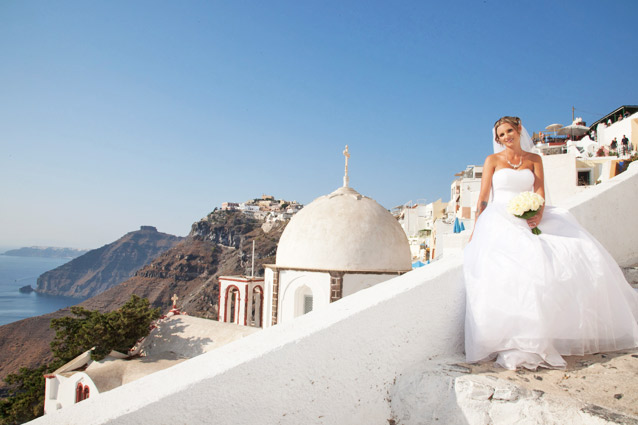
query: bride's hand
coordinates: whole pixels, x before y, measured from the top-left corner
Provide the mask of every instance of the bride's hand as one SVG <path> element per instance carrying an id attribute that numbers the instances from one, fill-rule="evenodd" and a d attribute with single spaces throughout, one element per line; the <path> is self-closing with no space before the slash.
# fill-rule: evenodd
<path id="1" fill-rule="evenodd" d="M 542 217 L 543 214 L 542 211 L 539 211 L 536 215 L 528 219 L 527 220 L 528 225 L 530 228 L 534 228 L 538 226 L 540 224 Z"/>

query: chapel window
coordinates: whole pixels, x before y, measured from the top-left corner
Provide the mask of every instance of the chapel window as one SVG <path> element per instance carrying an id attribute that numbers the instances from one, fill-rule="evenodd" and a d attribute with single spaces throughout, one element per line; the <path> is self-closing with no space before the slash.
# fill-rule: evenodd
<path id="1" fill-rule="evenodd" d="M 76 393 L 75 402 L 77 403 L 84 400 L 89 398 L 90 394 L 90 390 L 88 385 L 84 385 L 81 383 L 77 383 L 76 389 Z"/>
<path id="2" fill-rule="evenodd" d="M 80 383 L 78 383 L 76 387 L 76 398 L 75 402 L 77 403 L 83 400 L 83 385 Z"/>
<path id="3" fill-rule="evenodd" d="M 313 310 L 313 296 L 311 295 L 304 295 L 304 301 L 303 314 L 307 314 Z"/>

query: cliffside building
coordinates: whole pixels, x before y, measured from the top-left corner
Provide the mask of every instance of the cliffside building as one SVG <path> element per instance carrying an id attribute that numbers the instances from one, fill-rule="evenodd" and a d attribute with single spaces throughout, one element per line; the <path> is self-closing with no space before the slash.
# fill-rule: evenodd
<path id="1" fill-rule="evenodd" d="M 423 262 L 431 260 L 433 255 L 435 222 L 440 219 L 445 217 L 448 204 L 439 199 L 438 200 L 427 204 L 403 205 L 396 207 L 394 215 L 397 217 L 399 223 L 408 237 L 413 261 L 419 260 Z"/>
<path id="2" fill-rule="evenodd" d="M 458 178 L 453 181 L 451 185 L 451 199 L 448 205 L 448 219 L 452 219 L 456 218 L 463 219 L 469 219 L 473 220 L 475 216 L 475 210 L 479 194 L 483 168 L 482 166 L 468 165 L 465 170 L 455 174 Z"/>

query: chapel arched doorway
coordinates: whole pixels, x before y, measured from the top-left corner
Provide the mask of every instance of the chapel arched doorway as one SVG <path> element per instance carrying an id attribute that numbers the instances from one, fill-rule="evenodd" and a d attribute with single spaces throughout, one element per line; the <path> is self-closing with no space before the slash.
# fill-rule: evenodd
<path id="1" fill-rule="evenodd" d="M 240 295 L 239 289 L 236 286 L 232 285 L 227 288 L 226 296 L 225 317 L 225 322 L 239 324 L 239 317 Z"/>
<path id="2" fill-rule="evenodd" d="M 262 327 L 262 317 L 264 295 L 263 290 L 261 286 L 255 286 L 252 291 L 250 298 L 249 308 L 248 323 L 249 326 Z"/>

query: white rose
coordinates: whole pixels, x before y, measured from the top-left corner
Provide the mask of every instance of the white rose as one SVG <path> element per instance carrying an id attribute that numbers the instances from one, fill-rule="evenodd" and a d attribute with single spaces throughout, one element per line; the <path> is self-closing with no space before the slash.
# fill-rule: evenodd
<path id="1" fill-rule="evenodd" d="M 530 204 L 531 210 L 537 211 L 540 207 L 540 203 L 538 199 L 535 198 L 531 200 L 531 206 Z"/>

